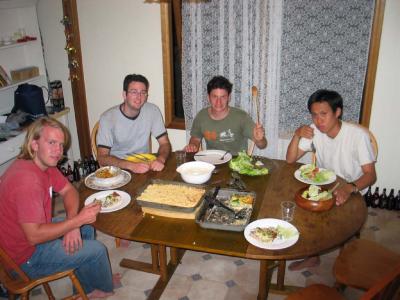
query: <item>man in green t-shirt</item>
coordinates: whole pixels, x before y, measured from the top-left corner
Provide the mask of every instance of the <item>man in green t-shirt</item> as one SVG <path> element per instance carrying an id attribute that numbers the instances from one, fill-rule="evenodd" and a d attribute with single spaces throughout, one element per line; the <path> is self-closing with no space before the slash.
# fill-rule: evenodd
<path id="1" fill-rule="evenodd" d="M 215 76 L 207 84 L 208 99 L 210 103 L 210 106 L 201 110 L 194 119 L 191 131 L 191 137 L 189 143 L 184 150 L 188 152 L 198 152 L 202 138 L 204 138 L 208 149 L 229 150 L 232 154 L 236 154 L 240 151 L 247 150 L 248 139 L 253 140 L 255 144 L 258 148 L 263 149 L 267 146 L 267 142 L 263 126 L 259 123 L 255 124 L 249 115 L 241 109 L 229 106 L 230 97 L 232 89 L 232 83 L 227 79 L 222 76 Z"/>

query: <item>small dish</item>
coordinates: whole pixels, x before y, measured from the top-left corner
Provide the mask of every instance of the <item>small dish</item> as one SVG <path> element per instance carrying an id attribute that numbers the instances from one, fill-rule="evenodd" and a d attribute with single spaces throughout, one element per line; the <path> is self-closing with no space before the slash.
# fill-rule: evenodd
<path id="1" fill-rule="evenodd" d="M 300 207 L 306 210 L 317 212 L 326 211 L 330 210 L 333 206 L 335 202 L 335 197 L 333 194 L 331 199 L 315 201 L 302 197 L 303 192 L 309 188 L 310 187 L 305 187 L 296 192 L 295 197 L 296 204 Z M 325 190 L 327 189 L 322 189 Z"/>
<path id="2" fill-rule="evenodd" d="M 108 186 L 115 183 L 120 181 L 121 179 L 121 169 L 117 167 L 113 166 L 106 166 L 101 168 L 99 168 L 95 173 L 95 177 L 94 175 L 95 180 L 98 185 L 107 186 Z"/>

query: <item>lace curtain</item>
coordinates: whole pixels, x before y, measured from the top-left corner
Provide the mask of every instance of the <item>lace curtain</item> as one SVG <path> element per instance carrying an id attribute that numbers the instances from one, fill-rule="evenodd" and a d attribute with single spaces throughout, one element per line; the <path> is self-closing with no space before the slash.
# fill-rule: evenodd
<path id="1" fill-rule="evenodd" d="M 253 85 L 258 88 L 260 105 L 260 120 L 265 128 L 268 141 L 268 148 L 263 150 L 256 149 L 255 154 L 275 158 L 283 158 L 286 146 L 279 137 L 289 137 L 299 124 L 307 124 L 311 122 L 306 104 L 309 95 L 318 88 L 336 89 L 345 99 L 345 116 L 357 121 L 359 115 L 367 61 L 369 39 L 374 1 L 340 0 L 332 1 L 312 0 L 308 1 L 294 0 L 225 0 L 191 1 L 182 2 L 182 30 L 183 34 L 182 59 L 183 103 L 188 138 L 193 119 L 197 112 L 208 105 L 206 84 L 214 75 L 224 75 L 234 84 L 230 104 L 246 111 L 256 120 L 256 111 L 251 95 L 251 89 Z"/>

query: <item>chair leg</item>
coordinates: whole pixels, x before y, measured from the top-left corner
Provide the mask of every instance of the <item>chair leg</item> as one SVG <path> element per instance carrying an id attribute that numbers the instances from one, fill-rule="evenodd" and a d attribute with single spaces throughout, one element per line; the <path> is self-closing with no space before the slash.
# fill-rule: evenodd
<path id="1" fill-rule="evenodd" d="M 117 248 L 121 247 L 120 246 L 121 241 L 120 238 L 115 238 L 116 249 Z"/>
<path id="2" fill-rule="evenodd" d="M 13 294 L 11 294 L 8 290 L 8 299 L 11 300 L 15 300 L 16 298 L 17 297 Z"/>
<path id="3" fill-rule="evenodd" d="M 76 289 L 78 293 L 81 297 L 82 300 L 88 300 L 88 298 L 81 285 L 79 281 L 74 272 L 71 272 L 69 275 L 70 279 L 72 283 Z"/>
<path id="4" fill-rule="evenodd" d="M 25 293 L 24 293 L 20 295 L 21 299 L 22 300 L 29 300 L 29 292 Z"/>
<path id="5" fill-rule="evenodd" d="M 55 300 L 55 298 L 50 287 L 48 283 L 46 282 L 47 283 L 43 283 L 43 286 L 46 293 L 48 295 L 48 299 L 53 300 Z"/>

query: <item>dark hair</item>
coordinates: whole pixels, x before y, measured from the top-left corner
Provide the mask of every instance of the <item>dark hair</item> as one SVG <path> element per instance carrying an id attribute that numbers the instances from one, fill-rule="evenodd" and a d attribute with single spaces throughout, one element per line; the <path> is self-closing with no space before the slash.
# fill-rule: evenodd
<path id="1" fill-rule="evenodd" d="M 215 76 L 208 82 L 207 87 L 207 93 L 210 94 L 212 90 L 217 89 L 223 89 L 227 91 L 229 95 L 230 94 L 231 94 L 233 84 L 229 82 L 229 80 L 222 76 Z"/>
<path id="2" fill-rule="evenodd" d="M 143 75 L 135 74 L 130 74 L 126 76 L 123 83 L 123 89 L 126 93 L 128 91 L 128 87 L 131 82 L 140 82 L 144 84 L 145 84 L 147 90 L 149 87 L 149 83 L 147 79 Z"/>
<path id="3" fill-rule="evenodd" d="M 331 108 L 334 113 L 336 112 L 339 107 L 343 113 L 343 100 L 341 95 L 335 91 L 328 90 L 324 89 L 320 89 L 313 93 L 310 97 L 308 101 L 308 109 L 311 113 L 311 107 L 313 103 L 319 102 L 319 103 L 323 102 L 327 102 Z M 342 112 L 339 117 L 340 119 L 342 114 Z"/>

